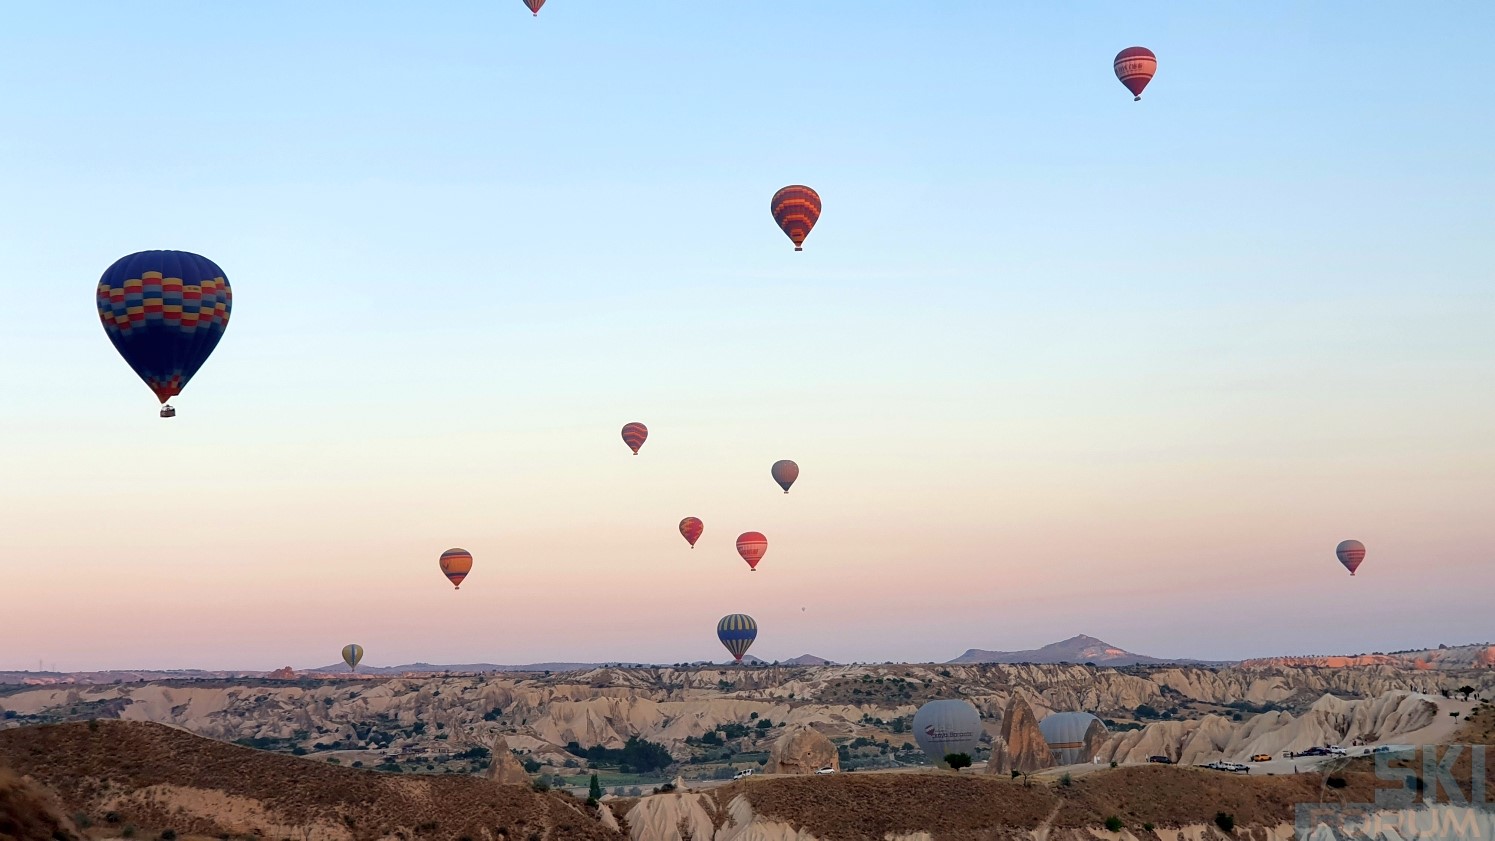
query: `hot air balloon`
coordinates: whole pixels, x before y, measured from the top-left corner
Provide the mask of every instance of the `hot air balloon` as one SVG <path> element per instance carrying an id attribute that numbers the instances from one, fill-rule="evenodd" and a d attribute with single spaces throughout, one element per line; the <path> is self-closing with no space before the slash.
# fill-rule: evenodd
<path id="1" fill-rule="evenodd" d="M 734 661 L 740 664 L 743 657 L 757 636 L 757 624 L 753 618 L 745 614 L 732 614 L 724 617 L 718 623 L 717 634 L 720 641 L 734 657 Z"/>
<path id="2" fill-rule="evenodd" d="M 1134 95 L 1134 101 L 1139 101 L 1143 91 L 1155 74 L 1157 66 L 1157 59 L 1153 52 L 1143 47 L 1135 46 L 1124 49 L 1116 55 L 1113 65 L 1116 76 Z"/>
<path id="3" fill-rule="evenodd" d="M 772 477 L 783 489 L 786 494 L 799 475 L 799 469 L 796 463 L 790 460 L 780 460 L 773 464 L 771 470 Z"/>
<path id="4" fill-rule="evenodd" d="M 1108 731 L 1103 722 L 1094 714 L 1083 712 L 1061 712 L 1048 715 L 1039 724 L 1039 729 L 1057 763 L 1062 766 L 1090 762 L 1094 755 L 1093 747 L 1097 747 L 1106 737 Z"/>
<path id="5" fill-rule="evenodd" d="M 693 548 L 703 531 L 703 522 L 699 519 L 695 517 L 686 517 L 680 521 L 679 528 L 682 535 Z"/>
<path id="6" fill-rule="evenodd" d="M 525 4 L 533 13 L 537 18 L 538 12 L 545 2 L 545 0 L 523 0 Z"/>
<path id="7" fill-rule="evenodd" d="M 342 657 L 352 671 L 356 671 L 356 667 L 363 657 L 364 651 L 362 646 L 357 644 L 348 644 L 342 650 Z"/>
<path id="8" fill-rule="evenodd" d="M 737 550 L 743 559 L 749 566 L 751 571 L 756 571 L 756 567 L 766 552 L 768 543 L 765 536 L 758 532 L 749 531 L 742 534 L 737 538 L 736 545 Z"/>
<path id="9" fill-rule="evenodd" d="M 1355 575 L 1356 571 L 1361 564 L 1366 554 L 1365 546 L 1359 540 L 1345 540 L 1338 544 L 1336 553 L 1340 563 L 1349 571 L 1351 576 Z"/>
<path id="10" fill-rule="evenodd" d="M 460 589 L 460 585 L 471 570 L 473 565 L 473 557 L 468 551 L 458 548 L 453 548 L 442 553 L 439 560 L 440 570 L 453 583 L 455 588 Z"/>
<path id="11" fill-rule="evenodd" d="M 96 289 L 96 303 L 103 327 L 117 351 L 162 403 L 161 417 L 175 417 L 175 409 L 166 402 L 180 393 L 208 358 L 225 332 L 232 305 L 232 289 L 222 270 L 210 260 L 195 254 L 179 251 L 142 251 L 119 259 L 104 272 Z"/>
<path id="12" fill-rule="evenodd" d="M 647 439 L 648 433 L 647 427 L 643 424 L 638 422 L 630 422 L 622 428 L 622 437 L 625 443 L 636 455 Z"/>
<path id="13" fill-rule="evenodd" d="M 916 713 L 911 724 L 917 744 L 936 766 L 948 767 L 944 761 L 946 755 L 963 753 L 973 758 L 983 732 L 978 711 L 968 701 L 951 699 L 926 702 Z"/>
<path id="14" fill-rule="evenodd" d="M 816 191 L 808 187 L 800 185 L 791 185 L 783 188 L 776 192 L 771 201 L 771 210 L 774 220 L 795 245 L 795 251 L 803 251 L 802 245 L 819 218 L 822 206 L 821 199 Z"/>

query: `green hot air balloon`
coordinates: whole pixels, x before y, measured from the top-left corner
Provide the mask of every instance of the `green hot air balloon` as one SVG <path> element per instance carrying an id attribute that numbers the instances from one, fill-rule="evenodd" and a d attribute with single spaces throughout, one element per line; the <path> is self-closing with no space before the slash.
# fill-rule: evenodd
<path id="1" fill-rule="evenodd" d="M 345 663 L 349 666 L 350 670 L 356 671 L 356 667 L 363 657 L 364 653 L 363 646 L 356 644 L 348 644 L 342 650 L 342 657 Z"/>

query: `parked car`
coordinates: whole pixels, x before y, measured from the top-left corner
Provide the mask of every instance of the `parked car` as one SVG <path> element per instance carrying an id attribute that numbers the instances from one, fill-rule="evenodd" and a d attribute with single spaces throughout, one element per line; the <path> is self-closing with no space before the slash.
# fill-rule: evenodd
<path id="1" fill-rule="evenodd" d="M 1172 760 L 1166 756 L 1160 755 L 1153 755 L 1148 758 L 1149 763 L 1169 764 L 1173 764 Z"/>
<path id="2" fill-rule="evenodd" d="M 754 769 L 745 769 L 738 772 L 733 778 L 735 780 L 740 780 L 752 776 L 754 773 Z"/>
<path id="3" fill-rule="evenodd" d="M 1312 747 L 1297 753 L 1296 756 L 1303 757 L 1325 756 L 1329 755 L 1329 750 L 1322 747 Z"/>
<path id="4" fill-rule="evenodd" d="M 1347 751 L 1344 747 L 1336 745 L 1331 745 L 1327 747 L 1327 751 L 1330 755 L 1343 756 L 1347 756 Z"/>
<path id="5" fill-rule="evenodd" d="M 836 769 L 832 767 L 828 766 L 820 769 L 815 772 L 817 775 L 821 775 L 832 774 L 836 773 Z"/>
<path id="6" fill-rule="evenodd" d="M 1252 762 L 1267 762 L 1272 760 L 1272 755 L 1263 753 L 1254 755 L 1250 758 Z"/>

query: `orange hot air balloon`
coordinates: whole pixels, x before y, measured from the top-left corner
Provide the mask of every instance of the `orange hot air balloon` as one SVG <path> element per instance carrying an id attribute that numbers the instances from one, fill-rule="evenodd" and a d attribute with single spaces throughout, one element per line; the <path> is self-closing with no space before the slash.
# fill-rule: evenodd
<path id="1" fill-rule="evenodd" d="M 680 521 L 679 528 L 682 535 L 693 548 L 703 531 L 703 522 L 699 519 L 695 517 L 686 517 Z"/>
<path id="2" fill-rule="evenodd" d="M 540 9 L 544 4 L 546 0 L 524 0 L 524 4 L 530 9 L 535 16 L 537 16 Z"/>
<path id="3" fill-rule="evenodd" d="M 442 573 L 459 589 L 462 582 L 471 570 L 473 563 L 473 556 L 464 549 L 454 548 L 442 553 L 439 562 Z"/>
<path id="4" fill-rule="evenodd" d="M 622 427 L 622 437 L 626 445 L 630 447 L 634 455 L 636 456 L 648 437 L 648 429 L 643 423 L 631 422 Z"/>
<path id="5" fill-rule="evenodd" d="M 756 566 L 766 553 L 768 543 L 766 537 L 760 532 L 747 532 L 742 534 L 737 538 L 736 545 L 737 550 L 743 559 L 749 566 L 751 571 L 756 571 Z"/>
<path id="6" fill-rule="evenodd" d="M 1147 48 L 1135 46 L 1124 49 L 1117 54 L 1113 62 L 1114 72 L 1123 85 L 1134 94 L 1134 101 L 1139 101 L 1143 91 L 1155 74 L 1157 67 L 1157 59 L 1153 52 Z"/>
<path id="7" fill-rule="evenodd" d="M 791 185 L 783 188 L 776 192 L 771 201 L 771 210 L 774 220 L 795 245 L 795 251 L 802 251 L 803 242 L 815 225 L 821 213 L 822 203 L 818 193 L 809 187 L 800 185 Z"/>
<path id="8" fill-rule="evenodd" d="M 780 460 L 773 464 L 771 470 L 772 477 L 783 489 L 786 495 L 789 491 L 790 487 L 795 481 L 799 474 L 799 469 L 796 463 L 790 460 Z"/>

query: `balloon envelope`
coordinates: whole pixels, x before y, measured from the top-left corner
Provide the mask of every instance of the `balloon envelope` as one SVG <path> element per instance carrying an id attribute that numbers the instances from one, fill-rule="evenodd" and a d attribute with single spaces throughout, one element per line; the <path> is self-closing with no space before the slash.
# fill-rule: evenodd
<path id="1" fill-rule="evenodd" d="M 679 528 L 682 535 L 693 548 L 703 531 L 703 523 L 700 519 L 693 517 L 687 517 L 680 521 Z"/>
<path id="2" fill-rule="evenodd" d="M 119 259 L 104 272 L 96 289 L 96 304 L 104 329 L 117 351 L 163 403 L 181 392 L 213 351 L 226 329 L 232 305 L 232 289 L 222 270 L 210 260 L 195 254 L 179 251 L 142 251 Z"/>
<path id="3" fill-rule="evenodd" d="M 945 767 L 944 758 L 947 754 L 963 753 L 973 758 L 983 732 L 978 711 L 968 701 L 951 699 L 931 701 L 923 705 L 915 714 L 912 725 L 917 743 L 935 765 Z"/>
<path id="4" fill-rule="evenodd" d="M 781 460 L 774 463 L 771 469 L 771 474 L 773 478 L 783 489 L 786 494 L 799 475 L 799 469 L 796 463 L 790 460 Z"/>
<path id="5" fill-rule="evenodd" d="M 535 16 L 537 16 L 540 9 L 544 4 L 546 0 L 523 0 L 526 7 L 530 9 Z"/>
<path id="6" fill-rule="evenodd" d="M 622 437 L 626 445 L 630 447 L 634 455 L 637 455 L 639 450 L 647 439 L 648 431 L 644 424 L 637 422 L 629 422 L 622 429 Z"/>
<path id="7" fill-rule="evenodd" d="M 757 636 L 757 625 L 753 618 L 745 614 L 732 614 L 724 617 L 718 623 L 717 634 L 720 641 L 734 657 L 734 661 L 739 663 Z"/>
<path id="8" fill-rule="evenodd" d="M 1337 545 L 1336 554 L 1341 564 L 1354 576 L 1356 571 L 1363 561 L 1366 554 L 1365 546 L 1359 540 L 1345 540 Z"/>
<path id="9" fill-rule="evenodd" d="M 1113 68 L 1117 77 L 1134 95 L 1134 100 L 1140 100 L 1141 94 L 1155 74 L 1157 66 L 1156 56 L 1148 48 L 1133 46 L 1120 51 L 1113 61 Z"/>
<path id="10" fill-rule="evenodd" d="M 774 195 L 771 201 L 771 210 L 774 220 L 793 243 L 796 251 L 802 251 L 803 242 L 819 219 L 822 206 L 820 197 L 816 191 L 808 187 L 800 185 L 791 185 L 780 189 Z"/>
<path id="11" fill-rule="evenodd" d="M 464 549 L 454 548 L 442 553 L 439 560 L 440 569 L 445 576 L 459 589 L 462 582 L 472 569 L 473 563 L 473 556 Z"/>
<path id="12" fill-rule="evenodd" d="M 1050 714 L 1039 723 L 1039 729 L 1059 765 L 1071 765 L 1089 761 L 1085 751 L 1087 735 L 1092 727 L 1098 727 L 1103 734 L 1106 726 L 1096 715 L 1084 712 L 1062 712 Z"/>
<path id="13" fill-rule="evenodd" d="M 357 644 L 348 644 L 342 650 L 342 655 L 344 662 L 348 665 L 350 669 L 356 669 L 356 667 L 363 657 L 364 651 L 362 646 Z"/>
<path id="14" fill-rule="evenodd" d="M 766 537 L 758 532 L 747 532 L 742 534 L 737 538 L 736 547 L 740 555 L 749 566 L 752 571 L 756 571 L 756 566 L 766 553 L 767 545 Z"/>

